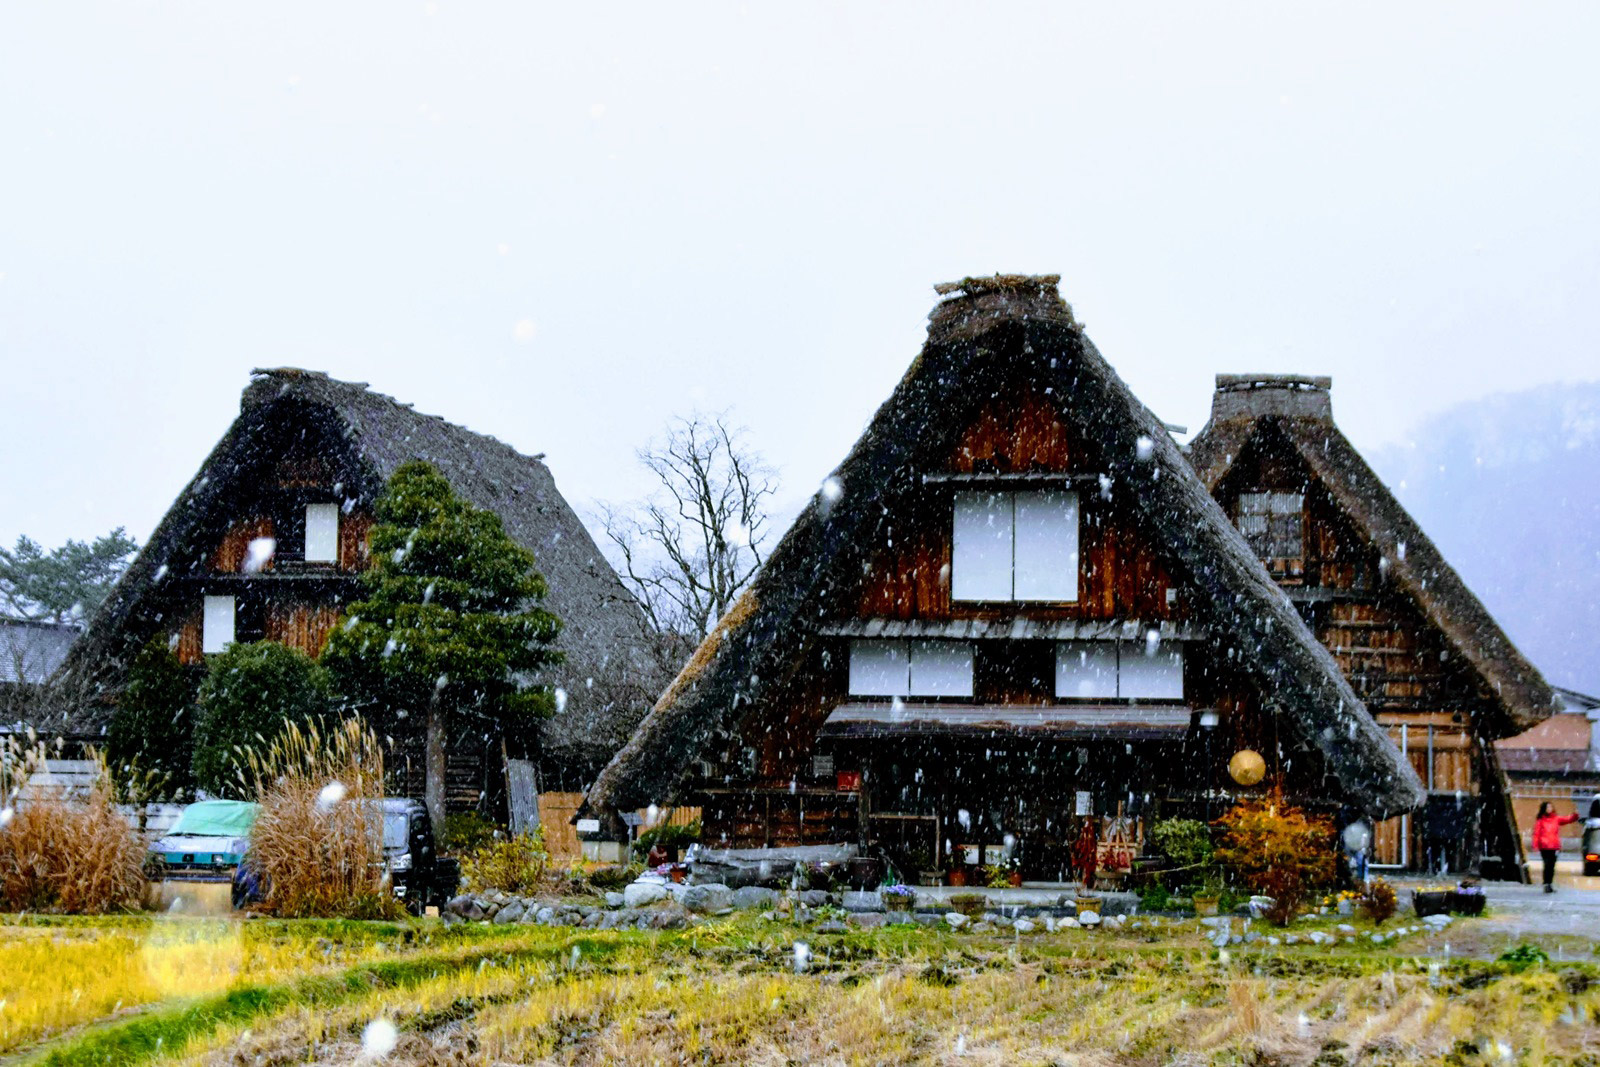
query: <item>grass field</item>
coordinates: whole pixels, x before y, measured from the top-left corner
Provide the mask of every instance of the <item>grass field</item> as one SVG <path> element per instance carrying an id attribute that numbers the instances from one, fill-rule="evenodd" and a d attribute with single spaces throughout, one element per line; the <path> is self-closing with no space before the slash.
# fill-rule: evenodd
<path id="1" fill-rule="evenodd" d="M 1442 956 L 1443 935 L 1419 934 L 1387 945 L 1210 947 L 1193 922 L 1125 930 L 977 934 L 905 926 L 832 935 L 744 915 L 683 931 L 609 933 L 513 926 L 157 919 L 17 920 L 0 927 L 0 1055 L 16 1062 L 254 1064 L 377 1062 L 374 1047 L 394 1046 L 381 1060 L 399 1065 L 450 1064 L 1171 1064 L 1570 1064 L 1600 1067 L 1600 973 L 1593 951 L 1553 945 L 1565 960 L 1528 966 Z M 1470 925 L 1457 923 L 1448 936 L 1471 938 Z"/>

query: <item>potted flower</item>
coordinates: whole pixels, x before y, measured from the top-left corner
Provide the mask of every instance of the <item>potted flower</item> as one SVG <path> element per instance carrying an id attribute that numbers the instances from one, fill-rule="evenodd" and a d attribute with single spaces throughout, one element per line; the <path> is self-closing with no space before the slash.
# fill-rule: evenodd
<path id="1" fill-rule="evenodd" d="M 968 885 L 968 874 L 965 866 L 952 858 L 947 874 L 947 885 L 954 887 L 964 887 Z"/>
<path id="2" fill-rule="evenodd" d="M 901 883 L 880 887 L 880 895 L 888 911 L 909 911 L 914 901 L 915 891 L 912 887 Z"/>
<path id="3" fill-rule="evenodd" d="M 1485 908 L 1486 900 L 1482 886 L 1474 879 L 1466 879 L 1459 883 L 1457 888 L 1446 893 L 1447 906 L 1449 911 L 1469 916 L 1477 916 L 1482 914 Z"/>
<path id="4" fill-rule="evenodd" d="M 1100 898 L 1086 892 L 1076 896 L 1074 902 L 1077 916 L 1081 919 L 1085 914 L 1092 913 L 1098 916 L 1102 906 L 1102 902 Z"/>

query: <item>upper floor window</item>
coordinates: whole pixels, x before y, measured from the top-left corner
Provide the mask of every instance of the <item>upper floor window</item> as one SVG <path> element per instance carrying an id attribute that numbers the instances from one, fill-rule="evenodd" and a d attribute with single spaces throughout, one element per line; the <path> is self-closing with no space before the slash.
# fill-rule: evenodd
<path id="1" fill-rule="evenodd" d="M 1078 493 L 1066 490 L 1002 491 L 968 490 L 954 494 L 952 565 L 952 598 L 957 601 L 1016 601 L 1069 602 L 1077 600 L 1079 563 Z"/>
<path id="2" fill-rule="evenodd" d="M 202 624 L 202 653 L 213 654 L 222 652 L 235 641 L 236 598 L 232 596 L 204 596 Z"/>
<path id="3" fill-rule="evenodd" d="M 1181 643 L 1174 641 L 1151 645 L 1102 641 L 1062 641 L 1057 646 L 1055 695 L 1066 699 L 1179 700 L 1183 698 L 1183 656 Z"/>
<path id="4" fill-rule="evenodd" d="M 1303 493 L 1289 492 L 1244 492 L 1239 494 L 1235 509 L 1235 524 L 1262 560 L 1298 560 L 1304 555 Z"/>
<path id="5" fill-rule="evenodd" d="M 330 503 L 317 503 L 306 505 L 304 556 L 306 562 L 337 563 L 338 557 L 339 505 Z"/>
<path id="6" fill-rule="evenodd" d="M 972 644 L 954 641 L 857 639 L 851 642 L 849 673 L 849 693 L 855 696 L 972 696 L 974 655 Z"/>

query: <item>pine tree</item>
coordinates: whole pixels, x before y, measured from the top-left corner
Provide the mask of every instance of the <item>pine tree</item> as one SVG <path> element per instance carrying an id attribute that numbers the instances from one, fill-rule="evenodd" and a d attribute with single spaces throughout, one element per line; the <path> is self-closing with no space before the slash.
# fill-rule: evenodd
<path id="1" fill-rule="evenodd" d="M 450 727 L 468 713 L 487 721 L 502 733 L 532 737 L 537 721 L 555 711 L 551 691 L 532 682 L 536 672 L 560 658 L 551 645 L 560 629 L 556 616 L 536 606 L 548 589 L 531 553 L 508 538 L 497 515 L 459 500 L 446 479 L 428 463 L 412 462 L 397 468 L 377 503 L 371 541 L 373 565 L 363 574 L 367 599 L 349 606 L 345 623 L 332 634 L 321 659 L 347 702 L 376 704 L 389 712 L 426 713 L 426 804 L 436 827 L 444 824 L 445 737 Z"/>
<path id="2" fill-rule="evenodd" d="M 143 786 L 138 791 L 153 800 L 187 799 L 194 787 L 191 757 L 195 727 L 195 686 L 165 639 L 158 637 L 142 648 L 129 668 L 128 682 L 120 696 L 107 731 L 106 759 L 114 772 L 125 781 Z"/>

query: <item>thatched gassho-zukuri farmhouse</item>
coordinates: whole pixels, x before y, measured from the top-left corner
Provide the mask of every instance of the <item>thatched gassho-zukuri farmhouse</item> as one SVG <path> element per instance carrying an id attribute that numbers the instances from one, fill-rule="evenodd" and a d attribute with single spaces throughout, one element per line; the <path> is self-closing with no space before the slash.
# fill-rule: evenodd
<path id="1" fill-rule="evenodd" d="M 344 605 L 360 597 L 372 503 L 393 471 L 404 462 L 423 459 L 438 468 L 464 500 L 498 514 L 511 538 L 532 551 L 549 588 L 545 604 L 563 623 L 557 644 L 565 659 L 540 680 L 566 690 L 560 712 L 541 727 L 541 788 L 579 791 L 631 732 L 660 683 L 643 614 L 559 491 L 542 458 L 522 455 L 507 445 L 353 383 L 335 380 L 322 373 L 287 368 L 257 371 L 243 395 L 239 416 L 186 487 L 69 656 L 58 677 L 74 692 L 86 685 L 97 698 L 79 704 L 61 732 L 86 739 L 101 735 L 133 655 L 153 634 L 171 634 L 181 661 L 197 666 L 228 641 L 271 638 L 317 655 Z M 452 809 L 505 801 L 500 741 L 470 729 L 449 745 L 449 790 Z M 272 561 L 258 571 L 247 565 L 252 540 L 274 538 Z M 403 765 L 412 754 L 407 790 L 421 795 L 422 760 L 406 748 L 396 760 Z"/>
<path id="2" fill-rule="evenodd" d="M 1192 443 L 1188 454 L 1202 481 L 1247 535 L 1247 539 L 1396 745 L 1402 747 L 1430 794 L 1422 813 L 1378 826 L 1374 857 L 1380 863 L 1431 870 L 1470 870 L 1491 856 L 1500 876 L 1520 877 L 1522 852 L 1494 742 L 1535 726 L 1554 711 L 1556 696 L 1333 421 L 1328 377 L 1257 374 L 1220 374 L 1210 420 Z"/>
<path id="3" fill-rule="evenodd" d="M 701 805 L 707 842 L 749 847 L 852 841 L 884 848 L 914 870 L 984 857 L 1010 842 L 1028 877 L 1060 877 L 1085 826 L 1105 845 L 1137 851 L 1143 827 L 1154 814 L 1217 813 L 1236 788 L 1221 770 L 1233 752 L 1251 748 L 1264 756 L 1269 782 L 1318 807 L 1377 818 L 1413 809 L 1423 797 L 1417 779 L 1155 418 L 1128 390 L 1075 322 L 1052 277 L 1002 276 L 941 287 L 925 347 L 847 456 L 777 546 L 748 591 L 706 640 L 588 793 L 586 811 L 612 839 L 624 834 L 620 813 L 653 803 Z"/>

